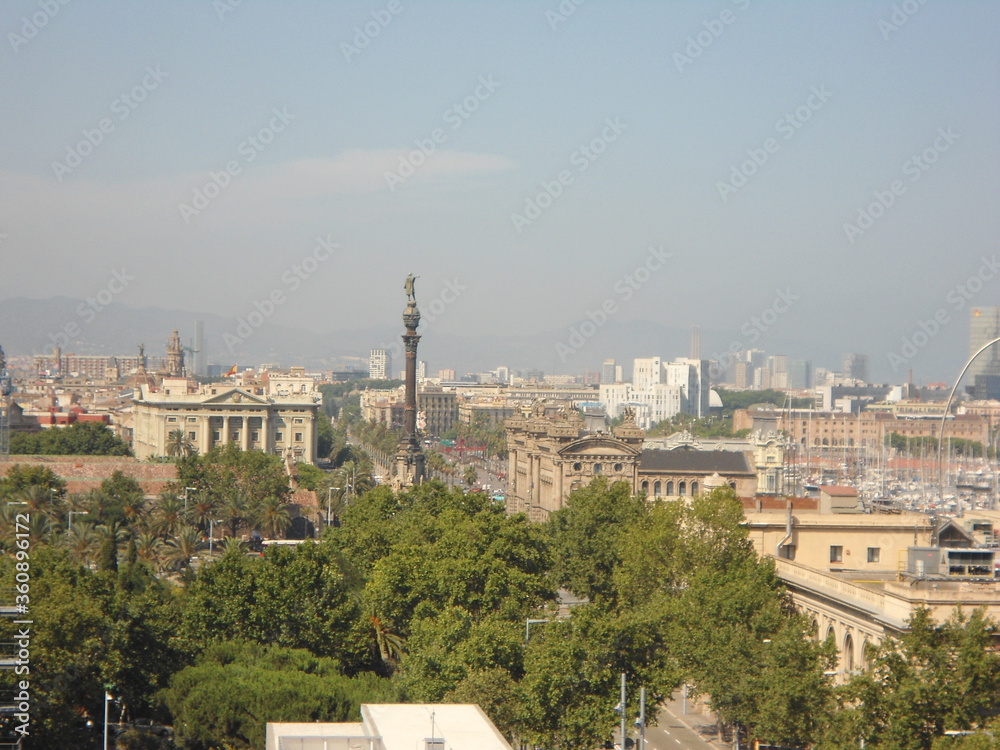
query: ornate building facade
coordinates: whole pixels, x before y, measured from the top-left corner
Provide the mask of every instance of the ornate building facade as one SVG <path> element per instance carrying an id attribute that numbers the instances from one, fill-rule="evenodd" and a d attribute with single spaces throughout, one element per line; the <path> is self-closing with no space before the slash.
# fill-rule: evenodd
<path id="1" fill-rule="evenodd" d="M 506 420 L 508 444 L 508 513 L 524 512 L 533 520 L 545 520 L 550 513 L 563 507 L 569 493 L 588 484 L 595 476 L 605 476 L 610 481 L 626 481 L 634 493 L 643 494 L 651 500 L 691 497 L 728 484 L 741 497 L 782 493 L 781 479 L 784 456 L 783 444 L 775 433 L 761 431 L 745 439 L 696 439 L 687 433 L 646 441 L 644 431 L 636 425 L 634 412 L 627 409 L 625 421 L 610 433 L 588 430 L 578 411 L 567 401 L 559 408 L 540 400 Z"/>
<path id="2" fill-rule="evenodd" d="M 610 434 L 584 432 L 584 419 L 568 405 L 555 416 L 546 416 L 545 402 L 539 401 L 532 405 L 530 412 L 517 415 L 507 420 L 508 450 L 508 513 L 524 512 L 531 520 L 542 521 L 552 512 L 562 507 L 568 493 L 587 484 L 596 476 L 606 476 L 609 481 L 627 481 L 634 489 L 638 478 L 638 468 L 644 431 L 637 427 L 632 419 L 628 419 Z"/>

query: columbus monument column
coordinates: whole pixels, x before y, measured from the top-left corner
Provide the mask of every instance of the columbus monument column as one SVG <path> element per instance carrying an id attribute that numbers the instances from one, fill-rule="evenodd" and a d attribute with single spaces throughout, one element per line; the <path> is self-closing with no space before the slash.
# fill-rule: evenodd
<path id="1" fill-rule="evenodd" d="M 416 428 L 417 407 L 416 400 L 416 376 L 417 348 L 420 337 L 416 331 L 420 321 L 420 314 L 416 304 L 414 286 L 416 277 L 411 274 L 406 279 L 404 287 L 408 300 L 407 306 L 403 313 L 405 332 L 402 337 L 405 349 L 404 412 L 403 426 L 405 434 L 398 447 L 395 459 L 395 474 L 393 480 L 394 489 L 399 490 L 425 481 L 425 458 Z"/>

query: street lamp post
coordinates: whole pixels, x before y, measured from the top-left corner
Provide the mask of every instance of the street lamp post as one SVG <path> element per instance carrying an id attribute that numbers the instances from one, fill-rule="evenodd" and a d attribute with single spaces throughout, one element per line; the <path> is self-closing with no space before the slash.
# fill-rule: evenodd
<path id="1" fill-rule="evenodd" d="M 646 722 L 645 713 L 645 709 L 646 691 L 644 686 L 640 690 L 640 712 L 635 724 L 639 729 L 639 735 L 638 750 L 645 750 L 645 726 Z"/>
<path id="2" fill-rule="evenodd" d="M 106 689 L 104 704 L 104 716 L 103 739 L 103 746 L 104 750 L 108 750 L 108 732 L 109 710 L 109 702 L 114 699 Z"/>
<path id="3" fill-rule="evenodd" d="M 627 735 L 626 720 L 626 674 L 622 672 L 621 677 L 620 700 L 619 707 L 620 717 L 621 750 L 626 750 L 626 739 Z"/>

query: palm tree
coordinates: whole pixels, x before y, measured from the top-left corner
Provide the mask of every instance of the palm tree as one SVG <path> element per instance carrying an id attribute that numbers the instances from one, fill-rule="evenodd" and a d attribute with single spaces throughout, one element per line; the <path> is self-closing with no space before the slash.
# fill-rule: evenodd
<path id="1" fill-rule="evenodd" d="M 128 497 L 122 504 L 121 509 L 126 523 L 130 526 L 138 525 L 144 518 L 147 510 L 145 497 L 140 496 Z"/>
<path id="2" fill-rule="evenodd" d="M 196 528 L 188 526 L 182 529 L 177 535 L 166 542 L 165 549 L 165 557 L 178 568 L 185 568 L 196 554 L 201 535 Z"/>
<path id="3" fill-rule="evenodd" d="M 273 538 L 279 538 L 291 525 L 291 516 L 287 505 L 278 498 L 273 496 L 264 500 L 253 515 L 257 526 L 266 537 Z"/>
<path id="4" fill-rule="evenodd" d="M 246 498 L 234 489 L 226 494 L 219 510 L 220 516 L 228 526 L 231 536 L 234 537 L 237 535 L 239 526 L 247 518 L 247 503 Z"/>
<path id="5" fill-rule="evenodd" d="M 197 501 L 191 505 L 190 517 L 203 532 L 208 526 L 210 520 L 217 518 L 216 503 L 205 493 L 201 493 Z"/>
<path id="6" fill-rule="evenodd" d="M 93 532 L 99 548 L 103 543 L 107 537 L 113 535 L 116 547 L 120 547 L 127 541 L 129 534 L 128 530 L 121 526 L 119 522 L 112 521 L 107 524 L 99 524 L 93 527 Z"/>
<path id="7" fill-rule="evenodd" d="M 170 493 L 162 493 L 153 514 L 152 531 L 159 536 L 164 537 L 178 534 L 185 525 L 184 510 L 184 505 L 181 499 Z"/>
<path id="8" fill-rule="evenodd" d="M 112 520 L 108 523 L 96 526 L 94 530 L 95 541 L 99 550 L 98 559 L 98 565 L 103 570 L 117 570 L 118 551 L 121 545 L 128 537 L 128 533 L 117 520 Z"/>
<path id="9" fill-rule="evenodd" d="M 183 431 L 178 429 L 169 432 L 166 447 L 167 455 L 172 458 L 184 457 L 188 457 L 196 453 L 196 448 L 192 440 L 185 435 Z"/>
<path id="10" fill-rule="evenodd" d="M 54 492 L 44 485 L 31 485 L 17 493 L 12 499 L 12 502 L 24 503 L 21 507 L 33 515 L 42 514 L 51 519 L 59 518 L 59 500 Z"/>
<path id="11" fill-rule="evenodd" d="M 108 496 L 98 488 L 93 488 L 84 493 L 81 501 L 87 513 L 96 519 L 101 519 L 104 515 L 109 502 Z"/>
<path id="12" fill-rule="evenodd" d="M 164 552 L 165 545 L 163 539 L 149 532 L 145 532 L 140 534 L 135 538 L 137 555 L 139 559 L 147 563 L 156 570 L 160 569 Z"/>
<path id="13" fill-rule="evenodd" d="M 222 556 L 226 556 L 232 554 L 241 555 L 245 554 L 245 550 L 243 542 L 232 536 L 224 538 L 220 545 Z"/>
<path id="14" fill-rule="evenodd" d="M 344 488 L 350 488 L 350 496 L 357 496 L 374 487 L 372 475 L 373 466 L 371 461 L 366 455 L 354 460 L 350 460 L 341 465 L 334 473 L 335 485 Z"/>
<path id="15" fill-rule="evenodd" d="M 372 614 L 369 618 L 375 642 L 381 661 L 390 672 L 394 670 L 404 655 L 403 640 L 400 636 L 392 631 L 388 623 L 381 619 L 378 615 Z"/>
<path id="16" fill-rule="evenodd" d="M 98 538 L 92 524 L 78 521 L 72 525 L 71 530 L 64 535 L 65 543 L 69 551 L 70 559 L 82 565 L 90 565 L 94 558 L 99 547 Z"/>
<path id="17" fill-rule="evenodd" d="M 50 514 L 55 510 L 50 509 L 39 511 L 39 506 L 28 500 L 16 500 L 0 505 L 0 547 L 13 553 L 17 548 L 17 534 L 27 532 L 32 543 L 49 539 L 61 526 Z M 27 490 L 12 496 L 16 498 L 28 497 Z M 32 485 L 29 490 L 38 489 Z"/>

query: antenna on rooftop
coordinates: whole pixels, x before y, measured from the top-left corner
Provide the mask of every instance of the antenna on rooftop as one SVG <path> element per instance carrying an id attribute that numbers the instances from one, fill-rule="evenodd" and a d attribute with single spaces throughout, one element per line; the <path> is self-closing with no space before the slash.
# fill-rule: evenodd
<path id="1" fill-rule="evenodd" d="M 424 741 L 424 750 L 444 750 L 445 744 L 444 738 L 436 738 L 435 723 L 435 713 L 432 708 L 431 715 L 431 736 Z"/>

